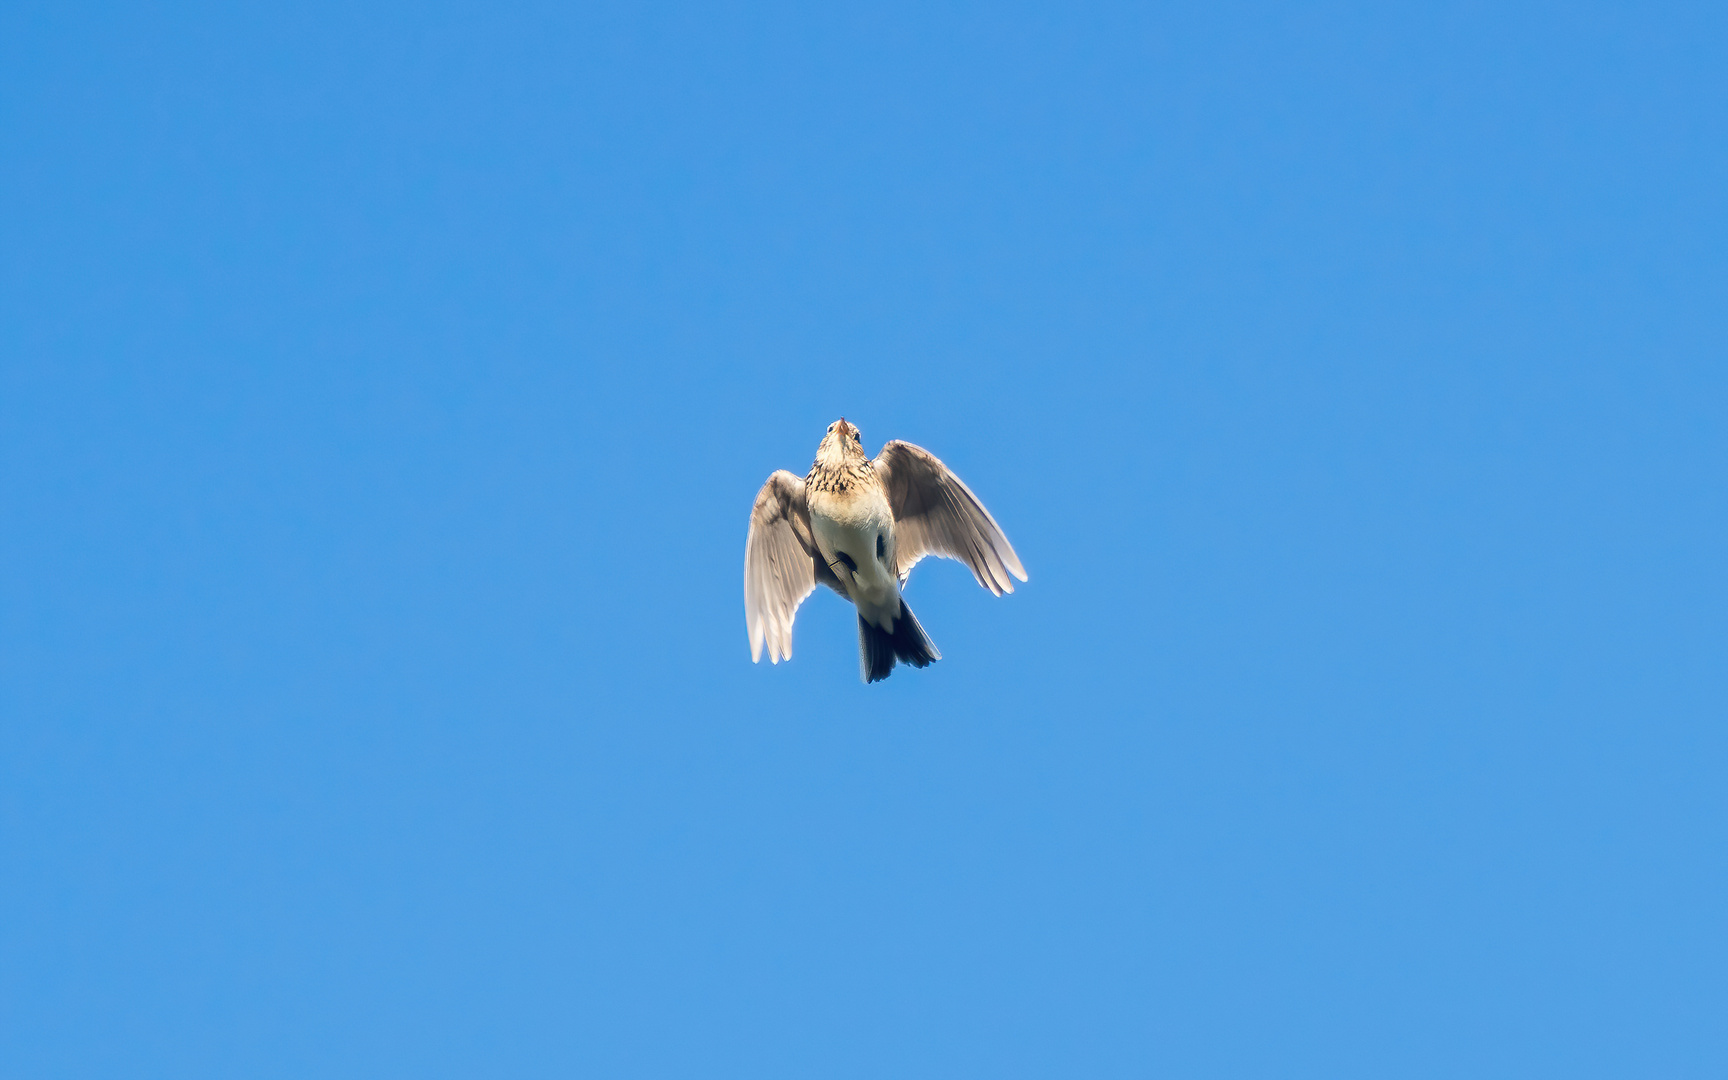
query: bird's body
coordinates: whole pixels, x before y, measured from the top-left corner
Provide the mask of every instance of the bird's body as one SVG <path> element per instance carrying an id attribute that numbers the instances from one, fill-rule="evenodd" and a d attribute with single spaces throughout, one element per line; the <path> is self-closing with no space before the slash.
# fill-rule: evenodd
<path id="1" fill-rule="evenodd" d="M 813 534 L 821 556 L 844 587 L 842 593 L 850 599 L 867 622 L 889 632 L 900 612 L 899 582 L 893 568 L 894 520 L 885 489 L 861 447 L 846 446 L 841 440 L 824 440 L 824 448 L 838 442 L 840 453 L 825 460 L 821 451 L 805 483 L 807 505 Z"/>
<path id="2" fill-rule="evenodd" d="M 913 564 L 928 553 L 966 561 L 981 584 L 998 594 L 1012 591 L 1009 573 L 1025 582 L 1026 574 L 999 527 L 965 485 L 928 452 L 905 442 L 890 442 L 874 462 L 864 454 L 857 429 L 842 419 L 829 427 L 810 473 L 801 481 L 783 469 L 771 476 L 757 497 L 747 545 L 745 591 L 753 660 L 766 642 L 772 662 L 790 658 L 790 631 L 795 610 L 816 584 L 826 584 L 855 605 L 859 615 L 861 675 L 867 682 L 885 678 L 898 660 L 921 668 L 941 656 L 903 600 L 901 589 Z"/>

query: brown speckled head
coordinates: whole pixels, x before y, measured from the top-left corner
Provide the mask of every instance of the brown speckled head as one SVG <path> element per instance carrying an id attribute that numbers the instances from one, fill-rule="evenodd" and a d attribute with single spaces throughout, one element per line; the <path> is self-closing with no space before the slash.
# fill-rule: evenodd
<path id="1" fill-rule="evenodd" d="M 818 449 L 816 460 L 816 468 L 832 470 L 847 468 L 856 469 L 869 463 L 862 446 L 860 429 L 843 418 L 831 423 Z"/>

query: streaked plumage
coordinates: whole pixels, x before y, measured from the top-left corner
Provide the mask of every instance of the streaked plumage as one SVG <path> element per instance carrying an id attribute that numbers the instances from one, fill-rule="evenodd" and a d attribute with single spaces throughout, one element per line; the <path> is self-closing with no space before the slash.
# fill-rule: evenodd
<path id="1" fill-rule="evenodd" d="M 999 596 L 1013 591 L 1012 577 L 1026 582 L 1027 575 L 1002 530 L 975 495 L 935 456 L 914 444 L 891 440 L 874 461 L 864 455 L 857 428 L 843 419 L 831 425 L 804 480 L 785 470 L 776 471 L 760 489 L 752 514 L 745 561 L 746 614 L 753 659 L 759 662 L 764 645 L 772 662 L 790 658 L 792 625 L 797 607 L 821 583 L 855 604 L 859 616 L 861 677 L 869 683 L 887 677 L 897 660 L 922 667 L 941 657 L 900 595 L 912 567 L 928 554 L 956 559 L 968 565 L 979 584 Z"/>

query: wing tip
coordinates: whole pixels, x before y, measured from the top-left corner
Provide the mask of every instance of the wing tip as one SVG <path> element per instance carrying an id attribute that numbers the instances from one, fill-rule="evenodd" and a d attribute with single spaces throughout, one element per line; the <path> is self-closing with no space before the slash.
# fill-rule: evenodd
<path id="1" fill-rule="evenodd" d="M 790 646 L 769 645 L 767 649 L 767 657 L 774 666 L 784 660 L 789 662 L 791 658 L 791 651 Z M 752 663 L 759 664 L 763 653 L 763 647 L 758 643 L 752 647 Z"/>

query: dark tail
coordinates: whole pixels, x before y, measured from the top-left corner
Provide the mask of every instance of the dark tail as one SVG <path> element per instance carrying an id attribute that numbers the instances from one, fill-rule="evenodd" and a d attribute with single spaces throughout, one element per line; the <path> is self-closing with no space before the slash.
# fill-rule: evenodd
<path id="1" fill-rule="evenodd" d="M 939 658 L 940 654 L 902 598 L 900 615 L 891 634 L 869 623 L 859 614 L 859 630 L 861 677 L 868 683 L 887 678 L 898 659 L 921 669 Z"/>

